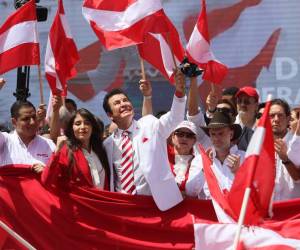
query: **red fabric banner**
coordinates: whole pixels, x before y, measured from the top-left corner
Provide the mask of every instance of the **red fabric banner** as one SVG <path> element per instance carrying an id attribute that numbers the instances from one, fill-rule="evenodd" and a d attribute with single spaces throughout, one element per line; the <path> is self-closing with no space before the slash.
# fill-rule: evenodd
<path id="1" fill-rule="evenodd" d="M 54 190 L 50 192 L 42 186 L 37 175 L 32 172 L 28 166 L 12 166 L 0 168 L 0 219 L 38 249 L 191 249 L 194 245 L 194 239 L 193 226 L 194 218 L 212 221 L 217 221 L 211 201 L 206 201 L 187 199 L 177 206 L 165 212 L 159 211 L 151 197 L 145 196 L 132 196 L 118 193 L 114 193 L 93 189 L 73 187 L 69 193 Z M 300 216 L 300 199 L 288 202 L 274 204 L 274 216 L 273 220 L 295 218 Z M 12 239 L 3 237 L 3 231 L 0 231 L 2 249 L 13 248 L 20 249 Z"/>

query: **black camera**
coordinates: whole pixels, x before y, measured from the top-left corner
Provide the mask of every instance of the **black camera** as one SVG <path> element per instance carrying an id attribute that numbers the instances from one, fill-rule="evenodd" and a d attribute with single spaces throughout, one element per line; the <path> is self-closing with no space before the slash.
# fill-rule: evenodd
<path id="1" fill-rule="evenodd" d="M 186 56 L 179 66 L 179 68 L 184 75 L 188 77 L 196 77 L 202 74 L 204 70 L 203 69 L 199 69 L 197 65 L 193 63 L 189 62 L 188 58 Z"/>
<path id="2" fill-rule="evenodd" d="M 36 10 L 37 18 L 38 22 L 42 22 L 47 20 L 48 13 L 48 9 L 47 8 L 42 6 L 36 5 Z M 30 0 L 14 0 L 14 5 L 15 9 L 17 9 L 23 6 L 23 5 L 29 1 Z M 39 0 L 35 0 L 36 3 L 38 3 L 41 1 Z"/>

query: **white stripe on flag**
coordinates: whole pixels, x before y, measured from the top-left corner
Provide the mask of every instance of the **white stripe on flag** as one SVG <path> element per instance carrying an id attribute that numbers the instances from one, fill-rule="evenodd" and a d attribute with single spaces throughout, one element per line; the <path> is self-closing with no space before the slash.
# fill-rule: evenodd
<path id="1" fill-rule="evenodd" d="M 160 45 L 160 49 L 162 57 L 163 63 L 165 70 L 169 77 L 171 77 L 173 74 L 173 68 L 175 68 L 174 61 L 173 63 L 172 53 L 170 47 L 168 43 L 161 34 L 159 34 L 149 33 L 153 36 L 159 41 Z M 180 62 L 174 55 L 176 63 L 177 66 L 178 64 L 179 66 Z"/>
<path id="2" fill-rule="evenodd" d="M 265 135 L 265 128 L 263 127 L 257 127 L 251 139 L 246 152 L 245 159 L 251 155 L 259 155 L 261 151 L 262 146 L 264 141 Z"/>
<path id="3" fill-rule="evenodd" d="M 194 225 L 195 247 L 196 250 L 204 250 L 208 249 L 221 250 L 232 250 L 234 237 L 237 230 L 237 224 L 212 224 L 198 223 Z M 278 233 L 272 230 L 255 226 L 250 227 L 243 227 L 241 234 L 241 240 L 246 248 L 265 247 L 274 245 L 289 246 L 298 249 L 300 248 L 300 240 L 296 239 L 288 238 L 283 237 Z"/>
<path id="4" fill-rule="evenodd" d="M 86 7 L 82 7 L 82 12 L 84 16 L 87 20 L 95 22 L 97 26 L 106 31 L 117 31 L 129 28 L 131 26 L 146 17 L 149 16 L 162 9 L 162 6 L 160 0 L 139 0 L 132 4 L 123 12 L 112 11 L 95 9 Z"/>
<path id="5" fill-rule="evenodd" d="M 27 21 L 15 25 L 13 26 L 5 32 L 1 34 L 0 35 L 0 54 L 13 48 L 19 45 L 27 43 L 38 43 L 38 38 L 36 32 L 36 21 Z"/>
<path id="6" fill-rule="evenodd" d="M 60 16 L 60 19 L 62 23 L 63 28 L 65 32 L 67 38 L 72 39 L 73 39 L 70 28 L 68 24 L 68 22 L 65 15 L 63 14 L 58 15 Z"/>
<path id="7" fill-rule="evenodd" d="M 206 63 L 211 60 L 216 60 L 216 59 L 210 48 L 210 45 L 205 39 L 199 31 L 196 24 L 192 33 L 191 36 L 187 45 L 187 50 L 189 53 L 193 58 L 195 60 L 199 63 Z"/>

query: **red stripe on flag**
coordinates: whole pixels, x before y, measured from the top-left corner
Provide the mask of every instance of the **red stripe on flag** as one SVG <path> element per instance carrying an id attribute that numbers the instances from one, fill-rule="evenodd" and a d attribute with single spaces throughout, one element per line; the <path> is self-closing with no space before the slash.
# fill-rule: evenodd
<path id="1" fill-rule="evenodd" d="M 32 0 L 30 1 L 17 10 L 10 15 L 5 22 L 0 28 L 0 34 L 1 34 L 8 30 L 15 25 L 23 22 L 28 21 L 37 20 L 36 15 L 36 11 L 35 2 Z"/>
<path id="2" fill-rule="evenodd" d="M 109 50 L 125 47 L 138 44 L 143 42 L 145 36 L 148 32 L 157 33 L 163 32 L 167 30 L 165 23 L 165 15 L 163 10 L 160 10 L 148 16 L 137 22 L 128 28 L 118 31 L 106 31 L 97 26 L 95 22 L 90 22 L 92 28 L 103 45 Z"/>
<path id="3" fill-rule="evenodd" d="M 40 64 L 39 44 L 37 43 L 25 43 L 27 44 L 22 44 L 4 52 L 4 53 L 0 54 L 0 74 L 2 74 L 12 69 L 26 65 L 36 65 Z"/>

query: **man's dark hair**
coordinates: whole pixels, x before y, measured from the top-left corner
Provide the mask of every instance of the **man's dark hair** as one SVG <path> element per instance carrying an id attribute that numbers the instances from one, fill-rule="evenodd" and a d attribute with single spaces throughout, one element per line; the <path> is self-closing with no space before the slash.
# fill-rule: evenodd
<path id="1" fill-rule="evenodd" d="M 65 100 L 66 105 L 68 103 L 72 105 L 73 107 L 74 105 L 74 109 L 77 110 L 77 104 L 76 103 L 73 99 L 67 98 Z"/>
<path id="2" fill-rule="evenodd" d="M 103 108 L 106 113 L 111 113 L 112 111 L 110 106 L 108 102 L 109 102 L 109 99 L 113 96 L 119 94 L 124 94 L 128 99 L 129 100 L 130 100 L 127 94 L 121 89 L 114 89 L 112 90 L 105 95 L 103 102 Z"/>
<path id="3" fill-rule="evenodd" d="M 290 116 L 291 114 L 290 106 L 289 105 L 285 100 L 278 98 L 274 99 L 271 102 L 271 106 L 274 105 L 278 105 L 282 107 L 283 108 L 286 115 L 286 116 Z"/>
<path id="4" fill-rule="evenodd" d="M 20 114 L 19 113 L 20 109 L 25 107 L 26 108 L 34 108 L 32 109 L 36 110 L 34 105 L 31 102 L 27 101 L 23 101 L 19 100 L 15 102 L 14 101 L 13 105 L 12 105 L 10 110 L 11 114 L 11 118 L 13 118 L 17 119 L 18 118 Z"/>

